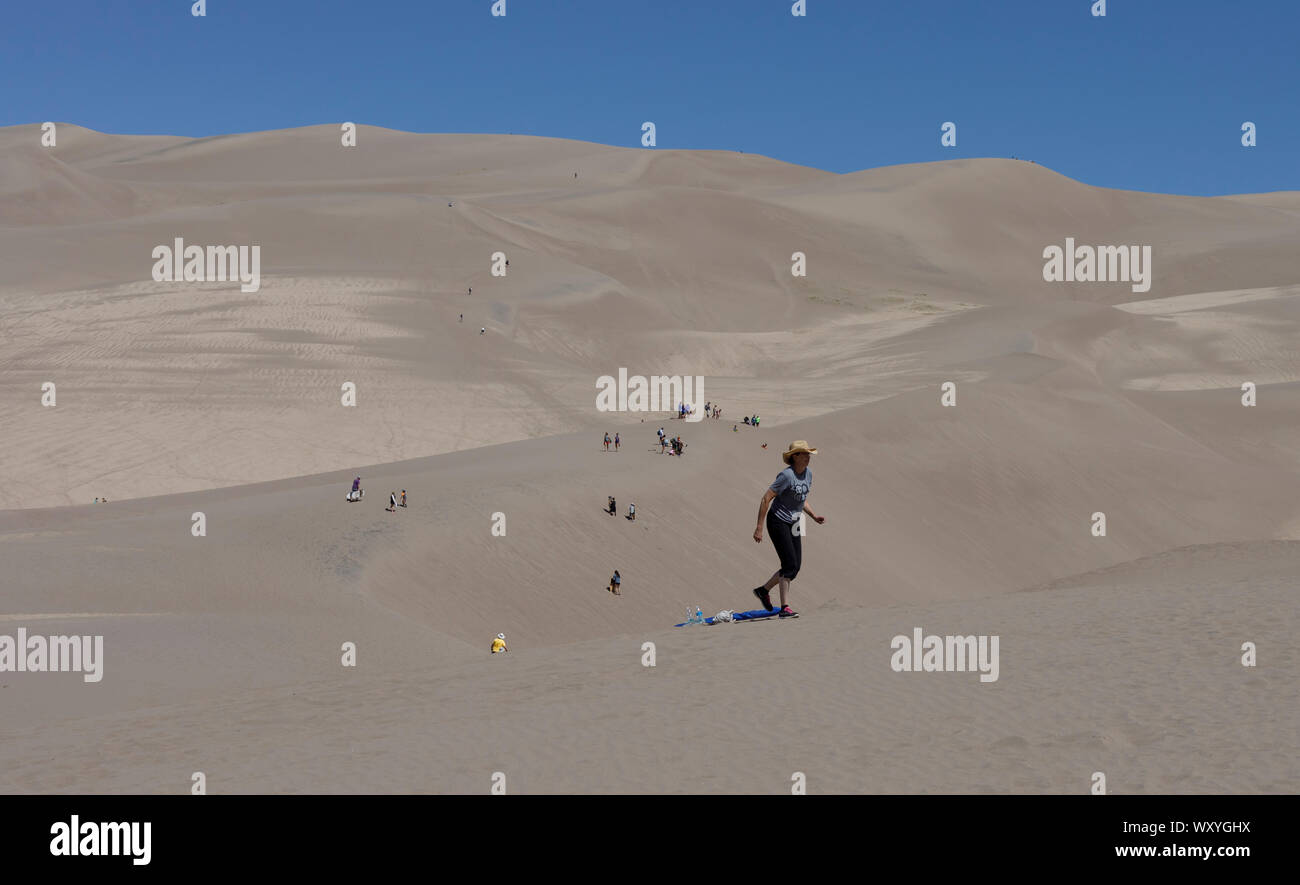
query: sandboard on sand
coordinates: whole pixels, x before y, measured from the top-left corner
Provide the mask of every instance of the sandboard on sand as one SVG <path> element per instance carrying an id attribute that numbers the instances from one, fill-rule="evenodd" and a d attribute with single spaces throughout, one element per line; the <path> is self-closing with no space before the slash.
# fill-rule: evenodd
<path id="1" fill-rule="evenodd" d="M 778 617 L 780 613 L 779 608 L 769 612 L 762 608 L 744 612 L 733 612 L 732 622 L 738 622 L 756 620 L 761 620 L 771 618 Z M 713 625 L 716 619 L 713 617 L 708 617 L 704 619 L 704 624 L 709 625 Z M 678 627 L 690 625 L 690 622 L 684 622 L 673 625 Z"/>

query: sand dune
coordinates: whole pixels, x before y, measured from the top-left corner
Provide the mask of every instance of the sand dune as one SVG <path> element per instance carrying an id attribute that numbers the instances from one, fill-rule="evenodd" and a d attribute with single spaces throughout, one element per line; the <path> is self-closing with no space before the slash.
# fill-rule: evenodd
<path id="1" fill-rule="evenodd" d="M 1020 160 L 968 160 L 833 174 L 744 153 L 632 150 L 537 137 L 407 134 L 363 125 L 351 150 L 332 126 L 194 139 L 107 135 L 63 124 L 57 148 L 41 149 L 34 125 L 0 130 L 0 456 L 8 469 L 0 491 L 0 630 L 104 635 L 104 678 L 1 672 L 0 791 L 174 792 L 205 770 L 215 791 L 486 791 L 492 771 L 506 771 L 514 791 L 785 792 L 795 770 L 821 792 L 1083 792 L 1102 769 L 1116 792 L 1293 792 L 1297 786 L 1293 592 L 1300 524 L 1300 364 L 1294 343 L 1300 278 L 1294 193 L 1195 198 L 1097 189 Z M 796 437 L 818 445 L 812 503 L 828 522 L 812 528 L 794 598 L 800 620 L 672 629 L 688 607 L 743 610 L 776 563 L 770 544 L 751 540 L 758 500 Z M 725 418 L 695 423 L 595 410 L 596 378 L 629 373 L 700 375 Z M 913 630 L 1001 636 L 1004 661 L 995 684 L 964 674 L 891 671 L 889 638 Z M 1044 282 L 1043 249 L 1070 237 L 1081 243 L 1151 245 L 1154 284 Z M 261 247 L 261 284 L 154 282 L 151 249 L 174 241 Z M 684 459 L 658 454 L 653 432 L 660 424 L 689 443 Z M 358 473 L 369 494 L 357 505 L 342 499 Z M 387 492 L 403 488 L 411 506 L 386 513 Z M 485 653 L 498 631 L 510 636 L 511 655 Z M 1258 668 L 1238 662 L 1246 640 L 1260 647 Z M 602 589 L 616 567 L 625 579 L 619 599 Z M 645 640 L 657 643 L 659 666 L 640 665 Z M 806 253 L 808 277 L 790 276 L 793 252 Z M 356 643 L 358 667 L 340 666 L 343 642 Z M 505 278 L 489 271 L 497 250 L 512 262 Z M 622 434 L 621 452 L 602 451 L 603 432 Z M 1242 407 L 1242 383 L 1257 384 L 1258 405 Z M 57 407 L 40 406 L 44 383 L 57 384 Z M 357 407 L 339 404 L 346 381 L 357 384 Z M 940 404 L 944 382 L 956 383 L 956 407 Z"/>
<path id="2" fill-rule="evenodd" d="M 176 793 L 188 788 L 190 772 L 204 771 L 211 792 L 486 792 L 499 771 L 509 792 L 786 793 L 794 772 L 804 772 L 810 793 L 1084 793 L 1100 770 L 1111 793 L 1295 792 L 1296 655 L 1290 637 L 1297 627 L 1291 584 L 1298 562 L 1294 543 L 1192 547 L 1071 580 L 1049 590 L 965 602 L 862 608 L 837 601 L 796 622 L 647 631 L 441 663 L 429 658 L 398 667 L 368 659 L 354 674 L 330 665 L 326 649 L 314 672 L 295 672 L 287 650 L 277 662 L 279 684 L 255 684 L 246 673 L 227 677 L 239 690 L 197 690 L 178 698 L 157 687 L 150 698 L 100 710 L 88 685 L 66 700 L 78 717 L 53 723 L 7 718 L 0 790 Z M 1002 638 L 999 681 L 982 684 L 975 673 L 898 673 L 889 668 L 891 636 L 926 631 L 991 633 Z M 208 624 L 215 666 L 227 668 L 237 655 Z M 1248 640 L 1261 648 L 1258 669 L 1238 663 L 1240 642 Z M 184 645 L 155 653 L 167 670 L 187 662 Z M 153 646 L 187 635 L 170 626 L 138 639 Z M 640 666 L 644 641 L 656 642 L 656 668 Z M 181 670 L 174 678 L 195 685 L 195 674 Z"/>

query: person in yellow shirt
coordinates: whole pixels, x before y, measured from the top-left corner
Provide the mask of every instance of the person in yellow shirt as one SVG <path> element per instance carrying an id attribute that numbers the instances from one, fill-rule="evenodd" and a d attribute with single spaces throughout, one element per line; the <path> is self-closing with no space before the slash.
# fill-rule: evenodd
<path id="1" fill-rule="evenodd" d="M 491 652 L 494 654 L 501 652 L 507 652 L 508 650 L 505 640 L 505 634 L 500 632 L 492 643 Z"/>

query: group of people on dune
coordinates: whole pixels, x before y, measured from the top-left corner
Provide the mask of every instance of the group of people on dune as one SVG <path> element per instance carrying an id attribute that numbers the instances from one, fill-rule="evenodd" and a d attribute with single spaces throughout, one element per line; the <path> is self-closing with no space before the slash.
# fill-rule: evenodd
<path id="1" fill-rule="evenodd" d="M 665 432 L 663 426 L 657 430 L 658 442 L 662 454 L 669 448 L 673 449 L 669 454 L 680 456 L 684 455 L 684 449 L 686 445 L 682 440 L 680 434 L 675 437 L 668 437 Z"/>
<path id="2" fill-rule="evenodd" d="M 389 506 L 385 508 L 387 512 L 396 512 L 397 507 L 407 507 L 407 494 L 404 488 L 400 493 L 400 502 L 396 491 L 390 492 L 390 497 Z M 354 478 L 351 490 L 346 499 L 349 502 L 356 502 L 361 500 L 364 495 L 364 491 L 361 487 L 361 479 L 359 476 Z"/>

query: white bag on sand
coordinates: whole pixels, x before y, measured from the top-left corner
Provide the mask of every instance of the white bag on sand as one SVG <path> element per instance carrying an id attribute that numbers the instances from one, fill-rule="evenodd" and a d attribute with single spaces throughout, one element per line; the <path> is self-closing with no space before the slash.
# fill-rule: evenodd
<path id="1" fill-rule="evenodd" d="M 729 623 L 733 622 L 733 616 L 734 612 L 730 610 L 723 610 L 714 615 L 714 623 Z"/>

